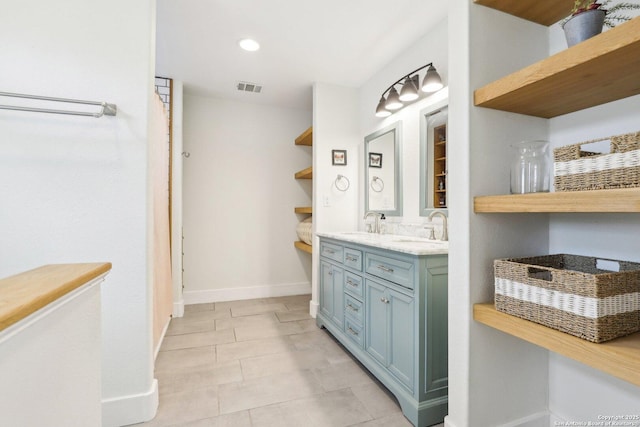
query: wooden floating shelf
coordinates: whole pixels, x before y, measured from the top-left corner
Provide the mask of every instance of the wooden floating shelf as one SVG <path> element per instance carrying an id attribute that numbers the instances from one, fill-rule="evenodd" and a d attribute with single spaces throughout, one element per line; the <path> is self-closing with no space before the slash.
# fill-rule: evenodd
<path id="1" fill-rule="evenodd" d="M 295 145 L 299 145 L 312 146 L 312 127 L 310 127 L 295 139 Z"/>
<path id="2" fill-rule="evenodd" d="M 479 196 L 474 198 L 474 212 L 479 213 L 532 213 L 536 212 L 543 213 L 583 212 L 620 213 L 635 213 L 640 212 L 640 188 L 626 188 L 622 189 L 584 191 L 564 192 L 536 193 L 508 195 Z"/>
<path id="3" fill-rule="evenodd" d="M 297 249 L 301 250 L 310 254 L 312 253 L 312 246 L 305 243 L 301 241 L 296 241 L 295 240 L 294 245 Z"/>
<path id="4" fill-rule="evenodd" d="M 473 0 L 477 4 L 485 6 L 534 22 L 547 26 L 549 26 L 555 23 L 569 15 L 573 5 L 573 0 L 519 0 L 515 1 L 511 0 Z"/>
<path id="5" fill-rule="evenodd" d="M 551 118 L 635 95 L 640 94 L 640 16 L 614 28 L 476 90 L 474 94 L 474 105 L 483 107 L 545 118 Z"/>
<path id="6" fill-rule="evenodd" d="M 496 329 L 587 365 L 640 387 L 640 366 L 638 359 L 640 352 L 640 332 L 603 343 L 593 343 L 539 324 L 497 311 L 492 303 L 474 304 L 474 320 Z"/>
<path id="7" fill-rule="evenodd" d="M 296 173 L 295 175 L 295 179 L 312 179 L 312 167 L 310 167 Z"/>
<path id="8" fill-rule="evenodd" d="M 295 213 L 302 214 L 312 214 L 312 207 L 295 207 Z"/>

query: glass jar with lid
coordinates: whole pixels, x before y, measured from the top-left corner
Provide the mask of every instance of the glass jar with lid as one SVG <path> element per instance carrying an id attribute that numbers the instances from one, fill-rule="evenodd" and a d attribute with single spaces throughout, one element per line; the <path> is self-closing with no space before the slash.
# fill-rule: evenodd
<path id="1" fill-rule="evenodd" d="M 541 192 L 548 192 L 550 184 L 550 159 L 547 152 L 549 145 L 549 141 L 537 140 L 532 141 L 523 141 L 512 144 L 512 147 L 516 150 L 515 157 L 511 166 L 511 179 L 510 188 L 512 194 L 519 194 Z"/>

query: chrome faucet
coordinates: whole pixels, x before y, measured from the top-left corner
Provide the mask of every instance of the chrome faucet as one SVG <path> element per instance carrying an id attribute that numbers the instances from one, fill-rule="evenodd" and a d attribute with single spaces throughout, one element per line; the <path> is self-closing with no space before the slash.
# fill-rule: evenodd
<path id="1" fill-rule="evenodd" d="M 445 213 L 441 211 L 433 210 L 429 215 L 428 219 L 432 222 L 433 217 L 437 214 L 441 216 L 443 221 L 442 226 L 442 233 L 440 239 L 440 240 L 445 241 L 449 240 L 448 239 L 448 232 L 447 217 Z"/>
<path id="2" fill-rule="evenodd" d="M 364 216 L 364 220 L 366 220 L 369 216 L 373 215 L 375 218 L 375 222 L 373 230 L 372 230 L 368 232 L 376 233 L 380 233 L 380 214 L 377 213 L 372 211 L 367 211 Z"/>

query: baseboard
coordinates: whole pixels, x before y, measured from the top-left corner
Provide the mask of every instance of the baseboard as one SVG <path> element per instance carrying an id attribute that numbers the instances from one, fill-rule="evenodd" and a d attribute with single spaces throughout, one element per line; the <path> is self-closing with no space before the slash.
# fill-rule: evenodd
<path id="1" fill-rule="evenodd" d="M 505 424 L 502 424 L 498 427 L 547 427 L 554 424 L 550 424 L 550 417 L 549 413 L 545 412 L 533 414 L 532 415 L 518 419 Z M 450 416 L 446 415 L 444 419 L 444 427 L 461 427 L 463 426 L 458 426 L 451 420 Z"/>
<path id="2" fill-rule="evenodd" d="M 453 423 L 448 415 L 444 417 L 444 426 L 447 427 L 457 427 L 457 425 Z"/>
<path id="3" fill-rule="evenodd" d="M 541 412 L 530 415 L 503 425 L 500 427 L 547 427 L 550 425 L 549 420 L 549 412 Z"/>
<path id="4" fill-rule="evenodd" d="M 185 302 L 184 304 L 184 299 L 179 300 L 181 301 L 175 302 L 173 304 L 173 308 L 172 315 L 174 318 L 183 317 L 184 315 L 184 308 Z"/>
<path id="5" fill-rule="evenodd" d="M 216 289 L 197 291 L 185 291 L 183 294 L 185 305 L 229 301 L 285 296 L 311 294 L 311 285 L 308 281 L 304 283 L 300 283 L 273 285 L 257 286 L 237 288 L 232 288 Z"/>
<path id="6" fill-rule="evenodd" d="M 317 316 L 318 311 L 319 307 L 319 303 L 313 300 L 311 300 L 310 303 L 310 314 L 312 318 L 316 318 Z"/>
<path id="7" fill-rule="evenodd" d="M 154 361 L 156 360 L 168 328 L 172 319 L 170 318 L 168 322 L 166 324 L 161 333 L 160 338 L 158 341 L 158 344 L 154 352 Z"/>
<path id="8" fill-rule="evenodd" d="M 107 399 L 102 400 L 102 427 L 119 427 L 149 421 L 155 417 L 158 407 L 159 400 L 157 379 L 154 379 L 152 383 L 151 388 L 148 392 L 140 394 Z"/>

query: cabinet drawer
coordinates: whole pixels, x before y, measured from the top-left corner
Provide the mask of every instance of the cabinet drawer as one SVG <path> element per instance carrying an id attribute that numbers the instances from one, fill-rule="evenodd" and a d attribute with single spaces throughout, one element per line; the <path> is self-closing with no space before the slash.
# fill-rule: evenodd
<path id="1" fill-rule="evenodd" d="M 345 332 L 347 337 L 351 340 L 355 342 L 360 348 L 364 348 L 364 341 L 363 336 L 364 334 L 362 326 L 349 318 L 345 318 Z"/>
<path id="2" fill-rule="evenodd" d="M 364 316 L 364 310 L 363 303 L 347 294 L 345 294 L 345 299 L 344 303 L 345 315 L 349 316 L 355 320 L 360 324 L 364 323 L 363 322 Z"/>
<path id="3" fill-rule="evenodd" d="M 363 282 L 362 277 L 349 272 L 345 270 L 345 285 L 344 289 L 348 292 L 357 297 L 363 297 Z"/>
<path id="4" fill-rule="evenodd" d="M 327 258 L 331 259 L 340 263 L 343 263 L 343 247 L 338 245 L 333 244 L 326 242 L 320 242 L 320 255 Z"/>
<path id="5" fill-rule="evenodd" d="M 414 263 L 371 253 L 366 253 L 365 258 L 365 269 L 367 273 L 379 277 L 407 288 L 414 289 Z"/>
<path id="6" fill-rule="evenodd" d="M 360 271 L 362 271 L 362 253 L 361 251 L 349 248 L 344 248 L 344 265 L 353 269 Z"/>

